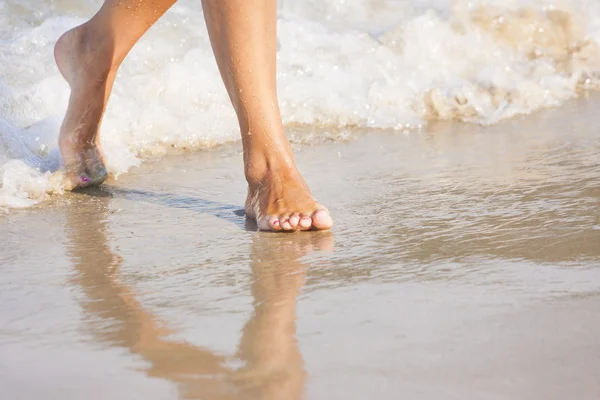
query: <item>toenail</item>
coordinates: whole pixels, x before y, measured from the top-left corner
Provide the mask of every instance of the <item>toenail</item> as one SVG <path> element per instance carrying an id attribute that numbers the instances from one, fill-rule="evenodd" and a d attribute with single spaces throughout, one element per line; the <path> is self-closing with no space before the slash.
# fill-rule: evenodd
<path id="1" fill-rule="evenodd" d="M 90 178 L 89 178 L 86 176 L 81 176 L 80 178 L 82 182 L 89 183 L 91 181 Z"/>

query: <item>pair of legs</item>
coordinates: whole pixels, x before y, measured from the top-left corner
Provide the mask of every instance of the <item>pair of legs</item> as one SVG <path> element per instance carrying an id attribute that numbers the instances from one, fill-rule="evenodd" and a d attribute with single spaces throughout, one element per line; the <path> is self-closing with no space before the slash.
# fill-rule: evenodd
<path id="1" fill-rule="evenodd" d="M 245 209 L 248 217 L 256 219 L 260 230 L 287 230 L 329 229 L 333 224 L 327 210 L 315 201 L 308 187 L 296 167 L 292 151 L 284 131 L 279 109 L 276 90 L 276 0 L 202 0 L 204 14 L 213 50 L 221 75 L 238 118 L 243 144 L 245 175 L 249 186 Z M 59 146 L 64 159 L 67 187 L 76 188 L 102 184 L 107 174 L 100 145 L 99 128 L 118 68 L 130 50 L 145 32 L 174 4 L 176 0 L 106 0 L 99 12 L 88 22 L 64 34 L 56 44 L 55 55 L 59 69 L 71 87 L 69 106 L 61 128 Z"/>

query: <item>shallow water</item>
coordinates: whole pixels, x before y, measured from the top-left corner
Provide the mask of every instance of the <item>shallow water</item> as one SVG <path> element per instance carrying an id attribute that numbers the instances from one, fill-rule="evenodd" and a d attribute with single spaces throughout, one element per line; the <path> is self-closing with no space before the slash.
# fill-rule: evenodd
<path id="1" fill-rule="evenodd" d="M 529 117 L 482 128 L 454 123 L 439 123 L 422 132 L 350 131 L 345 141 L 297 146 L 298 162 L 317 197 L 329 207 L 337 223 L 332 233 L 258 234 L 240 214 L 244 191 L 240 149 L 232 146 L 150 162 L 100 189 L 65 195 L 0 218 L 0 386 L 6 398 L 117 399 L 399 399 L 565 399 L 594 400 L 600 398 L 600 166 L 600 137 L 597 114 L 600 98 L 592 97 Z M 312 133 L 297 131 L 298 141 Z"/>
<path id="2" fill-rule="evenodd" d="M 584 90 L 597 87 L 600 80 L 600 5 L 597 0 L 410 0 L 313 0 L 279 2 L 278 88 L 283 117 L 286 126 L 374 129 L 415 129 L 429 121 L 456 120 L 492 125 L 508 117 L 562 104 Z M 199 0 L 180 0 L 136 46 L 120 70 L 102 129 L 102 141 L 111 173 L 121 173 L 139 164 L 143 156 L 161 154 L 170 148 L 206 148 L 238 138 L 236 122 L 213 59 L 204 24 Z M 45 198 L 48 191 L 60 190 L 60 185 L 48 177 L 61 165 L 56 145 L 60 121 L 64 115 L 69 92 L 53 61 L 53 46 L 61 34 L 95 14 L 101 0 L 0 0 L 0 210 L 28 207 Z"/>

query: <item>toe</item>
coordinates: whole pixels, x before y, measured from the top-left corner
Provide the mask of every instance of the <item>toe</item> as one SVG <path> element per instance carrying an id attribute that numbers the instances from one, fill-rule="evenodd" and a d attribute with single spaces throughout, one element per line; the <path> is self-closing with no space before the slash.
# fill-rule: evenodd
<path id="1" fill-rule="evenodd" d="M 330 229 L 333 225 L 333 221 L 327 209 L 321 209 L 312 214 L 312 225 L 315 229 L 322 230 Z"/>
<path id="2" fill-rule="evenodd" d="M 274 217 L 265 216 L 257 219 L 257 225 L 259 230 L 264 231 L 280 231 L 281 229 L 281 223 L 279 219 L 280 218 Z"/>
<path id="3" fill-rule="evenodd" d="M 79 181 L 80 181 L 79 185 L 80 187 L 84 187 L 88 186 L 92 184 L 93 180 L 87 173 L 81 173 L 79 177 Z"/>
<path id="4" fill-rule="evenodd" d="M 280 216 L 279 220 L 281 221 L 281 227 L 282 229 L 287 231 L 292 229 L 292 227 L 289 221 L 289 218 L 285 216 Z"/>
<path id="5" fill-rule="evenodd" d="M 107 170 L 102 168 L 91 172 L 91 183 L 89 183 L 93 186 L 98 186 L 102 184 L 107 179 L 108 175 Z"/>
<path id="6" fill-rule="evenodd" d="M 282 229 L 281 222 L 278 217 L 270 217 L 268 221 L 268 225 L 270 230 L 276 231 L 280 231 Z"/>
<path id="7" fill-rule="evenodd" d="M 310 217 L 306 215 L 302 215 L 299 222 L 299 227 L 304 230 L 310 229 L 312 225 L 312 221 Z"/>
<path id="8" fill-rule="evenodd" d="M 88 174 L 84 172 L 68 171 L 65 176 L 63 183 L 64 190 L 71 191 L 78 189 L 84 188 L 90 185 L 92 181 Z"/>
<path id="9" fill-rule="evenodd" d="M 300 221 L 300 218 L 298 214 L 294 214 L 290 216 L 289 221 L 288 221 L 291 226 L 291 229 L 295 229 L 294 230 L 298 228 L 298 225 Z"/>
<path id="10" fill-rule="evenodd" d="M 88 151 L 86 155 L 86 164 L 85 162 L 86 170 L 91 180 L 90 185 L 97 186 L 103 183 L 108 177 L 108 173 L 102 157 L 96 149 L 93 149 L 93 151 Z"/>

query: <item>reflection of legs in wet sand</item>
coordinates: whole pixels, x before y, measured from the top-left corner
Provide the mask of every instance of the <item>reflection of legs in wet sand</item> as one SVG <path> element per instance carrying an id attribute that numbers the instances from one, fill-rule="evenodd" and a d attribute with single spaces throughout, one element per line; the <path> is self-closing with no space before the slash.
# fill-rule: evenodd
<path id="1" fill-rule="evenodd" d="M 292 151 L 285 134 L 280 114 L 276 90 L 276 0 L 239 1 L 235 0 L 202 0 L 205 18 L 215 57 L 228 93 L 238 117 L 244 151 L 245 174 L 248 182 L 247 215 L 257 220 L 259 228 L 266 230 L 287 230 L 328 229 L 333 224 L 328 211 L 315 201 L 306 183 L 296 167 Z M 89 21 L 63 35 L 57 43 L 55 50 L 57 65 L 72 89 L 67 113 L 61 128 L 59 145 L 66 167 L 67 187 L 72 188 L 101 184 L 107 176 L 99 139 L 99 128 L 119 66 L 140 37 L 174 4 L 176 0 L 106 0 L 98 13 Z"/>
<path id="2" fill-rule="evenodd" d="M 296 305 L 297 297 L 304 283 L 306 267 L 299 259 L 314 249 L 319 250 L 329 250 L 333 244 L 333 235 L 325 233 L 310 237 L 294 238 L 285 236 L 269 237 L 258 235 L 253 238 L 252 259 L 251 265 L 253 274 L 252 293 L 254 300 L 254 314 L 245 326 L 239 348 L 239 356 L 247 365 L 235 374 L 234 379 L 247 395 L 243 398 L 256 399 L 281 399 L 292 400 L 301 398 L 306 375 L 295 334 L 296 328 Z"/>
<path id="3" fill-rule="evenodd" d="M 225 366 L 227 358 L 188 343 L 168 340 L 169 330 L 149 311 L 143 308 L 130 288 L 120 280 L 121 258 L 110 249 L 107 236 L 107 199 L 98 199 L 93 202 L 79 202 L 68 217 L 69 254 L 73 261 L 78 274 L 77 279 L 89 301 L 82 304 L 88 316 L 93 334 L 108 345 L 126 347 L 150 363 L 148 374 L 153 377 L 165 378 L 179 385 L 181 398 L 198 399 L 301 399 L 305 376 L 302 360 L 295 336 L 295 303 L 304 279 L 304 265 L 298 260 L 312 249 L 323 249 L 331 246 L 332 238 L 329 234 L 305 235 L 293 238 L 256 235 L 253 239 L 252 269 L 253 275 L 252 293 L 254 297 L 255 312 L 244 328 L 238 354 L 246 364 L 240 371 L 233 371 Z M 100 324 L 94 325 L 98 318 L 102 320 Z"/>
<path id="4" fill-rule="evenodd" d="M 216 355 L 209 351 L 184 342 L 175 342 L 165 339 L 170 332 L 154 315 L 146 311 L 137 300 L 133 291 L 120 280 L 121 257 L 111 251 L 107 236 L 108 199 L 99 198 L 92 201 L 80 201 L 68 215 L 69 254 L 77 271 L 77 279 L 89 301 L 82 304 L 84 309 L 89 314 L 93 333 L 98 339 L 111 345 L 127 347 L 133 353 L 141 356 L 150 363 L 148 374 L 153 377 L 165 378 L 181 385 L 183 397 L 221 399 L 222 386 L 214 376 L 226 374 L 228 370 L 223 366 L 226 357 Z M 103 320 L 95 326 L 98 316 Z M 189 391 L 195 395 L 189 397 L 185 393 Z"/>

